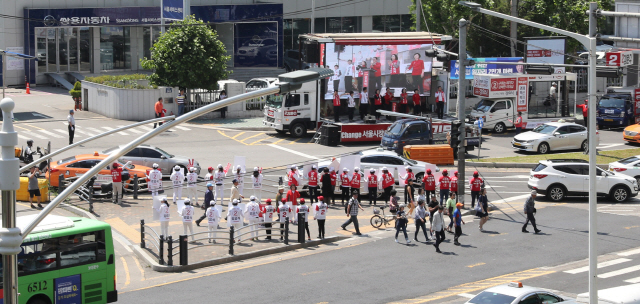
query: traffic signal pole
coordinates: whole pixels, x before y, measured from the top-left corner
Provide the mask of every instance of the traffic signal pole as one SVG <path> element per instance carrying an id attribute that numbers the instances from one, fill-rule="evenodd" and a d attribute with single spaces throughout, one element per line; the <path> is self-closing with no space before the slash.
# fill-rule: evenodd
<path id="1" fill-rule="evenodd" d="M 464 144 L 466 132 L 465 117 L 466 85 L 466 71 L 467 61 L 466 46 L 467 26 L 468 22 L 464 19 L 459 19 L 459 49 L 458 53 L 459 65 L 459 72 L 458 91 L 457 116 L 460 123 L 459 130 L 458 153 L 458 193 L 457 192 L 458 201 L 464 204 L 466 184 L 465 175 L 465 146 Z"/>

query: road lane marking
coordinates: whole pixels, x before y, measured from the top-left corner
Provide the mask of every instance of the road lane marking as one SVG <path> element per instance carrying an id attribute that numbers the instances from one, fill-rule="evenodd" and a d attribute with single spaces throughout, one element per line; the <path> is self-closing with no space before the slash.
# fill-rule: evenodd
<path id="1" fill-rule="evenodd" d="M 121 259 L 122 264 L 123 262 L 123 266 L 125 273 L 125 280 L 124 287 L 125 287 L 130 284 L 130 275 L 129 271 L 128 266 L 124 257 L 120 257 Z"/>
<path id="2" fill-rule="evenodd" d="M 137 130 L 134 128 L 130 128 L 126 130 L 129 132 L 131 132 L 136 134 L 140 134 L 144 133 L 144 132 Z M 119 125 L 118 128 L 125 127 L 124 125 Z"/>
<path id="3" fill-rule="evenodd" d="M 145 126 L 138 126 L 138 128 L 142 129 L 148 132 L 153 130 L 152 128 Z"/>
<path id="4" fill-rule="evenodd" d="M 249 145 L 254 145 L 260 142 L 261 141 L 268 139 L 271 139 L 271 137 L 266 137 L 262 138 L 250 143 Z"/>
<path id="5" fill-rule="evenodd" d="M 289 144 L 293 144 L 300 140 L 300 138 L 296 138 L 296 139 L 290 142 L 289 143 Z"/>
<path id="6" fill-rule="evenodd" d="M 638 254 L 640 254 L 640 248 L 632 250 L 630 250 L 625 252 L 619 253 L 616 255 L 623 256 L 628 256 Z"/>
<path id="7" fill-rule="evenodd" d="M 475 264 L 467 266 L 465 267 L 471 268 L 487 264 L 485 263 L 479 263 Z"/>
<path id="8" fill-rule="evenodd" d="M 624 282 L 636 284 L 634 283 L 640 283 L 640 277 L 635 277 L 637 278 L 628 279 L 630 280 L 625 280 Z"/>
<path id="9" fill-rule="evenodd" d="M 626 262 L 631 261 L 631 259 L 621 258 L 617 259 L 616 259 L 600 263 L 598 263 L 597 268 L 601 268 L 610 266 Z M 582 267 L 570 270 L 564 271 L 565 273 L 574 274 L 585 272 L 589 271 L 589 266 L 584 266 L 586 267 Z"/>
<path id="10" fill-rule="evenodd" d="M 625 227 L 623 228 L 628 230 L 629 229 L 636 228 L 640 227 L 640 226 L 627 226 L 629 227 Z"/>
<path id="11" fill-rule="evenodd" d="M 186 131 L 190 131 L 191 129 L 181 126 L 177 126 L 173 127 L 175 128 Z"/>
<path id="12" fill-rule="evenodd" d="M 239 136 L 247 132 L 241 132 L 237 134 L 234 136 L 230 138 L 233 139 L 235 140 L 238 136 Z"/>
<path id="13" fill-rule="evenodd" d="M 515 201 L 528 198 L 531 195 L 529 194 L 526 194 L 522 195 L 505 198 L 506 199 L 497 200 L 490 203 L 494 204 L 500 204 Z"/>
<path id="14" fill-rule="evenodd" d="M 77 127 L 76 126 L 76 130 L 75 131 L 80 133 L 83 134 L 88 135 L 86 136 L 92 137 L 97 136 L 91 133 L 86 132 L 81 129 Z M 66 134 L 68 134 L 68 130 L 61 130 Z M 61 129 L 57 129 L 55 130 L 59 130 Z"/>
<path id="15" fill-rule="evenodd" d="M 118 218 L 113 218 L 109 219 L 103 220 L 108 223 L 122 235 L 134 243 L 138 243 L 140 238 L 140 232 L 132 228 L 123 221 L 122 219 Z"/>
<path id="16" fill-rule="evenodd" d="M 85 129 L 90 131 L 96 134 L 102 134 L 106 132 L 103 131 L 95 128 L 89 127 L 85 127 Z"/>
<path id="17" fill-rule="evenodd" d="M 465 293 L 461 293 L 463 294 L 458 294 L 458 296 L 459 296 L 471 299 L 476 296 L 471 294 Z"/>
<path id="18" fill-rule="evenodd" d="M 22 129 L 26 131 L 30 131 L 30 129 L 25 128 L 18 125 L 14 124 L 14 128 L 15 127 Z"/>
<path id="19" fill-rule="evenodd" d="M 102 128 L 108 131 L 111 131 L 115 129 L 111 127 L 110 127 L 103 126 Z M 124 136 L 128 136 L 130 134 L 120 131 L 118 132 L 117 133 Z"/>
<path id="20" fill-rule="evenodd" d="M 287 138 L 284 138 L 280 139 L 277 141 L 272 144 L 275 145 L 276 145 L 285 140 Z"/>
<path id="21" fill-rule="evenodd" d="M 19 136 L 17 137 L 25 140 L 28 140 L 31 139 L 19 133 L 17 135 Z"/>
<path id="22" fill-rule="evenodd" d="M 614 271 L 598 275 L 598 278 L 608 278 L 616 276 L 633 272 L 640 270 L 640 265 L 636 265 L 636 266 L 629 267 Z"/>
<path id="23" fill-rule="evenodd" d="M 605 149 L 612 148 L 612 147 L 624 145 L 624 143 L 620 143 L 616 144 L 611 144 L 599 146 L 597 148 L 601 149 Z"/>
<path id="24" fill-rule="evenodd" d="M 132 259 L 133 259 L 141 274 L 140 279 L 141 281 L 145 281 L 145 274 L 144 270 L 138 260 L 137 257 L 133 256 Z"/>
<path id="25" fill-rule="evenodd" d="M 28 124 L 25 123 L 25 125 L 35 128 L 41 130 L 45 130 L 45 129 L 38 127 Z"/>
<path id="26" fill-rule="evenodd" d="M 59 135 L 52 132 L 50 132 L 46 130 L 38 130 L 41 132 L 47 135 L 51 136 L 55 138 L 64 138 L 64 137 Z"/>
<path id="27" fill-rule="evenodd" d="M 252 138 L 262 135 L 266 134 L 264 133 L 259 133 L 248 137 L 241 140 L 240 141 L 241 143 L 245 143 L 246 145 L 245 141 Z"/>
<path id="28" fill-rule="evenodd" d="M 44 140 L 48 139 L 48 138 L 38 134 L 34 132 L 21 132 L 24 134 L 30 137 L 34 137 L 40 139 L 44 139 Z"/>
<path id="29" fill-rule="evenodd" d="M 285 151 L 307 158 L 317 160 L 321 159 L 320 158 L 310 155 L 300 152 L 290 149 L 279 146 L 275 144 L 270 144 L 266 145 L 268 146 Z"/>

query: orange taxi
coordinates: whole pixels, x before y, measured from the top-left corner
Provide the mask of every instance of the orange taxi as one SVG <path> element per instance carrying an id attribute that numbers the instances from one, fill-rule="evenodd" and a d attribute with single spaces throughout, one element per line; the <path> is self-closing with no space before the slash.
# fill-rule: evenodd
<path id="1" fill-rule="evenodd" d="M 628 142 L 631 143 L 640 143 L 640 124 L 632 124 L 625 128 L 623 134 L 623 139 Z"/>
<path id="2" fill-rule="evenodd" d="M 93 154 L 83 154 L 70 157 L 51 163 L 51 170 L 46 173 L 46 178 L 50 181 L 50 185 L 57 188 L 59 184 L 59 176 L 62 174 L 66 178 L 80 176 L 84 174 L 93 167 L 109 156 L 107 155 L 96 152 Z M 130 188 L 129 184 L 132 183 L 134 174 L 137 174 L 139 181 L 139 189 L 143 191 L 147 190 L 145 178 L 146 174 L 152 168 L 136 165 L 130 165 L 123 168 L 129 172 L 131 177 L 124 185 L 125 188 Z M 99 185 L 103 183 L 111 183 L 111 164 L 97 174 L 94 185 Z M 118 161 L 121 167 L 125 163 Z"/>

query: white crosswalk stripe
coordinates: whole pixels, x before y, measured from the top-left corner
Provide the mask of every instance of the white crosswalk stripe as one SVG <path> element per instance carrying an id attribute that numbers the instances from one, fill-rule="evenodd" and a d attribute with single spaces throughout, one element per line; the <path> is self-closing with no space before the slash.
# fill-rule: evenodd
<path id="1" fill-rule="evenodd" d="M 139 128 L 144 130 L 147 131 L 152 131 L 152 128 L 145 126 L 139 126 Z"/>
<path id="2" fill-rule="evenodd" d="M 608 278 L 633 272 L 638 271 L 640 270 L 640 265 L 636 265 L 636 266 L 629 267 L 613 271 L 598 275 L 598 278 Z"/>
<path id="3" fill-rule="evenodd" d="M 137 130 L 134 128 L 129 128 L 131 129 L 127 129 L 127 132 L 135 133 L 136 134 L 140 134 L 144 133 L 144 132 Z M 118 128 L 124 127 L 124 125 L 119 125 Z"/>
<path id="4" fill-rule="evenodd" d="M 623 256 L 629 256 L 637 254 L 640 254 L 640 249 L 633 249 L 635 250 L 624 251 L 626 252 L 619 253 L 616 255 Z"/>
<path id="5" fill-rule="evenodd" d="M 640 277 L 635 277 L 637 278 L 628 279 L 630 280 L 625 280 L 624 282 L 635 284 L 636 283 L 640 283 Z"/>
<path id="6" fill-rule="evenodd" d="M 23 131 L 25 132 L 20 132 L 22 133 L 29 137 L 33 138 L 34 137 L 40 139 L 48 139 L 47 137 L 40 135 L 34 132 L 28 131 Z"/>
<path id="7" fill-rule="evenodd" d="M 25 140 L 28 140 L 31 139 L 25 136 L 20 133 L 18 133 L 18 138 Z"/>
<path id="8" fill-rule="evenodd" d="M 57 129 L 52 130 L 63 134 L 68 135 L 68 131 L 67 130 Z M 76 134 L 74 134 L 74 138 L 78 138 L 83 137 L 77 134 L 78 132 L 82 133 L 84 132 L 80 132 L 81 131 L 76 128 Z"/>
<path id="9" fill-rule="evenodd" d="M 85 129 L 90 131 L 95 134 L 100 134 L 104 133 L 104 131 L 94 128 L 90 127 L 86 127 Z"/>
<path id="10" fill-rule="evenodd" d="M 604 262 L 598 264 L 597 268 L 601 268 L 610 266 L 623 263 L 626 262 L 631 261 L 631 259 L 621 258 L 617 259 L 616 259 Z M 570 270 L 564 271 L 566 273 L 575 274 L 589 271 L 589 266 L 584 266 L 586 267 L 582 267 Z"/>
<path id="11" fill-rule="evenodd" d="M 64 138 L 64 137 L 59 135 L 52 132 L 50 132 L 46 130 L 40 130 L 38 131 L 53 137 L 56 138 Z"/>
<path id="12" fill-rule="evenodd" d="M 92 137 L 96 136 L 94 134 L 83 131 L 81 128 L 76 127 L 76 132 L 80 132 L 79 133 L 87 135 L 88 137 Z M 61 129 L 56 129 L 56 131 L 60 131 L 58 130 L 68 133 L 68 131 L 60 130 Z"/>
<path id="13" fill-rule="evenodd" d="M 104 129 L 108 131 L 114 130 L 114 128 L 108 127 L 101 127 Z M 124 132 L 120 131 L 121 132 L 117 132 L 118 134 L 126 136 L 130 134 Z"/>
<path id="14" fill-rule="evenodd" d="M 174 128 L 180 129 L 181 130 L 190 131 L 191 129 L 181 126 L 175 126 Z"/>

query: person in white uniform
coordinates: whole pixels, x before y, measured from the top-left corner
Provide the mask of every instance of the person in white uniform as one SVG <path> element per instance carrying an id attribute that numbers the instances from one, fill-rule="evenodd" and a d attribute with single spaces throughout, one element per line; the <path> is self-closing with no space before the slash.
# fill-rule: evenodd
<path id="1" fill-rule="evenodd" d="M 251 236 L 252 240 L 258 240 L 258 226 L 256 225 L 259 221 L 260 207 L 256 201 L 256 197 L 251 195 L 250 201 L 246 206 L 244 212 L 244 217 L 247 219 L 250 226 Z"/>
<path id="2" fill-rule="evenodd" d="M 187 182 L 187 192 L 186 197 L 190 199 L 194 204 L 195 207 L 199 207 L 199 205 L 197 201 L 197 185 L 198 175 L 196 172 L 196 167 L 192 167 L 188 170 L 191 171 L 187 174 L 186 178 Z"/>
<path id="3" fill-rule="evenodd" d="M 238 165 L 235 172 L 234 177 L 238 182 L 238 189 L 240 194 L 243 195 L 244 185 L 244 174 L 242 171 L 241 173 L 242 167 Z"/>
<path id="4" fill-rule="evenodd" d="M 316 204 L 315 209 L 314 219 L 318 221 L 318 239 L 324 239 L 325 237 L 325 222 L 328 209 L 328 205 L 324 202 L 324 197 L 319 195 L 318 200 L 320 201 Z"/>
<path id="5" fill-rule="evenodd" d="M 243 225 L 243 213 L 241 209 L 238 205 L 239 204 L 239 200 L 233 200 L 232 203 L 232 207 L 228 209 L 227 218 L 227 224 L 228 228 L 232 227 L 233 226 L 234 227 L 235 235 L 237 236 L 238 234 L 238 229 L 240 229 Z M 240 242 L 240 237 L 237 237 L 235 239 L 236 242 Z"/>
<path id="6" fill-rule="evenodd" d="M 176 165 L 174 168 L 174 172 L 171 174 L 170 179 L 172 182 L 173 190 L 173 203 L 176 204 L 176 197 L 178 201 L 179 200 L 181 199 L 183 184 L 185 177 L 184 175 L 181 171 L 180 167 Z"/>
<path id="7" fill-rule="evenodd" d="M 184 235 L 188 235 L 187 231 L 188 229 L 191 235 L 191 243 L 195 243 L 195 238 L 193 235 L 193 224 L 194 208 L 195 207 L 191 206 L 190 200 L 186 199 L 184 202 L 184 207 L 181 212 L 179 212 L 180 216 L 182 217 L 183 227 L 183 233 Z"/>
<path id="8" fill-rule="evenodd" d="M 279 218 L 281 223 L 280 224 L 281 231 L 280 236 L 280 240 L 283 240 L 284 230 L 285 226 L 285 222 L 286 222 L 288 217 L 291 217 L 292 210 L 289 206 L 283 203 L 282 203 L 278 206 Z"/>
<path id="9" fill-rule="evenodd" d="M 266 240 L 271 240 L 271 232 L 270 228 L 272 228 L 273 215 L 275 211 L 275 207 L 271 205 L 271 199 L 267 199 L 265 203 L 266 205 L 263 206 L 261 210 L 263 215 L 263 219 L 265 223 L 264 226 L 269 230 L 265 230 L 267 235 Z"/>
<path id="10" fill-rule="evenodd" d="M 221 204 L 223 206 L 224 187 L 224 183 L 225 175 L 223 167 L 220 163 L 217 167 L 219 171 L 216 171 L 214 175 L 215 189 L 215 194 L 216 202 Z"/>
<path id="11" fill-rule="evenodd" d="M 215 239 L 217 235 L 216 231 L 217 231 L 221 216 L 219 212 L 215 207 L 215 203 L 213 200 L 209 207 L 206 211 L 206 215 L 208 220 L 209 242 L 210 243 L 216 243 Z"/>
<path id="12" fill-rule="evenodd" d="M 259 168 L 254 166 L 254 170 L 252 176 L 253 194 L 258 198 L 256 199 L 260 202 L 261 200 L 261 192 L 263 179 L 263 175 L 261 174 Z"/>
<path id="13" fill-rule="evenodd" d="M 162 187 L 162 174 L 157 163 L 154 163 L 152 166 L 153 168 L 146 177 L 149 179 L 149 189 L 152 193 L 152 197 L 153 197 L 157 196 Z"/>
<path id="14" fill-rule="evenodd" d="M 159 212 L 160 216 L 160 221 L 161 231 L 160 235 L 164 237 L 165 241 L 169 235 L 168 232 L 168 227 L 170 219 L 170 210 L 168 202 L 166 198 L 163 198 L 161 203 L 160 205 L 156 210 Z"/>
<path id="15" fill-rule="evenodd" d="M 204 179 L 207 181 L 213 181 L 214 177 L 214 171 L 213 167 L 208 167 L 208 172 L 205 176 Z"/>

